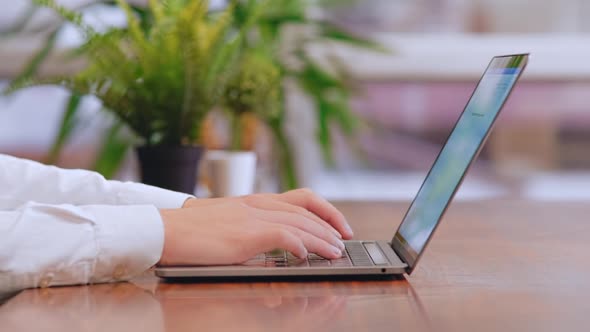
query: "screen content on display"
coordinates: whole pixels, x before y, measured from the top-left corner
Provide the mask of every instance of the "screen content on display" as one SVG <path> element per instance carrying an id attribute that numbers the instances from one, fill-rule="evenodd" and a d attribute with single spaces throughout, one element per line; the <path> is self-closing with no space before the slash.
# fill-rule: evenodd
<path id="1" fill-rule="evenodd" d="M 464 175 L 487 135 L 499 112 L 523 69 L 526 59 L 521 56 L 498 57 L 493 59 L 473 94 L 470 100 L 434 164 L 406 215 L 396 235 L 396 239 L 401 242 L 406 252 L 415 260 L 423 249 L 453 196 Z"/>

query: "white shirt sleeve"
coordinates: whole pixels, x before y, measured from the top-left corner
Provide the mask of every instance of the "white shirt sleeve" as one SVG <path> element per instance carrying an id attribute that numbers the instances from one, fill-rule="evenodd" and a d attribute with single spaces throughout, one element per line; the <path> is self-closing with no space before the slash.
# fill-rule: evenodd
<path id="1" fill-rule="evenodd" d="M 29 203 L 14 211 L 0 211 L 0 292 L 8 292 L 26 288 L 119 281 L 129 279 L 145 271 L 158 262 L 163 249 L 164 235 L 163 226 L 159 212 L 155 207 L 149 205 L 123 206 L 90 205 L 86 206 L 60 205 L 51 205 L 35 203 Z"/>
<path id="2" fill-rule="evenodd" d="M 19 290 L 24 288 L 117 281 L 130 279 L 148 269 L 159 261 L 163 249 L 164 231 L 158 208 L 179 208 L 192 196 L 136 183 L 109 182 L 97 173 L 80 170 L 66 170 L 0 154 L 0 292 Z"/>
<path id="3" fill-rule="evenodd" d="M 149 204 L 161 209 L 181 207 L 187 199 L 193 196 L 133 182 L 108 181 L 98 173 L 84 170 L 68 170 L 0 154 L 0 210 L 15 209 L 28 202 L 34 201 L 38 203 L 84 205 L 94 204 L 115 205 L 138 205 Z"/>

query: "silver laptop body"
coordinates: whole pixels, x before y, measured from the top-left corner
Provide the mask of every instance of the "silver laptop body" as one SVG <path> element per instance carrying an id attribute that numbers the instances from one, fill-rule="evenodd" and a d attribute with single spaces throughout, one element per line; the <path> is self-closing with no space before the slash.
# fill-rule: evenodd
<path id="1" fill-rule="evenodd" d="M 486 70 L 413 201 L 391 242 L 381 241 L 345 241 L 346 248 L 341 259 L 328 260 L 311 253 L 306 259 L 300 259 L 283 250 L 277 250 L 259 255 L 241 265 L 217 266 L 185 266 L 156 268 L 155 272 L 157 276 L 165 278 L 208 278 L 241 277 L 352 276 L 388 276 L 412 273 L 438 225 L 464 178 L 467 171 L 483 146 L 501 110 L 528 62 L 528 53 L 494 57 Z"/>

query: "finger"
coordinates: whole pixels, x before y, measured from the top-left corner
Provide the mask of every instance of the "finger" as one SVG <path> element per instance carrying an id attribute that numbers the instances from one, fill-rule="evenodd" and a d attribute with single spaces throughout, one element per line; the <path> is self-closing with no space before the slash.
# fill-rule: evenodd
<path id="1" fill-rule="evenodd" d="M 299 206 L 315 214 L 338 230 L 344 239 L 351 239 L 353 236 L 353 232 L 343 214 L 339 211 L 331 204 L 308 189 L 299 189 L 277 195 L 276 198 L 282 201 Z"/>
<path id="2" fill-rule="evenodd" d="M 291 212 L 281 211 L 275 211 L 259 209 L 255 208 L 253 213 L 257 218 L 261 220 L 278 224 L 286 225 L 297 228 L 318 238 L 343 251 L 345 247 L 341 240 L 325 228 L 303 215 Z"/>
<path id="3" fill-rule="evenodd" d="M 285 225 L 283 227 L 293 234 L 300 238 L 304 244 L 308 252 L 311 252 L 326 258 L 329 259 L 336 259 L 342 257 L 342 250 L 339 248 L 332 245 L 324 240 L 302 230 L 296 227 Z"/>
<path id="4" fill-rule="evenodd" d="M 252 195 L 244 198 L 245 203 L 250 206 L 259 209 L 274 211 L 279 211 L 295 213 L 302 215 L 307 218 L 312 220 L 318 224 L 322 226 L 328 230 L 333 234 L 340 239 L 342 238 L 341 234 L 333 227 L 328 223 L 313 213 L 301 207 L 268 197 L 265 197 L 256 195 Z"/>
<path id="5" fill-rule="evenodd" d="M 302 239 L 281 225 L 271 225 L 275 227 L 269 227 L 265 233 L 260 237 L 256 252 L 253 256 L 261 253 L 270 251 L 274 249 L 282 249 L 290 252 L 297 257 L 302 259 L 307 258 L 308 252 Z"/>

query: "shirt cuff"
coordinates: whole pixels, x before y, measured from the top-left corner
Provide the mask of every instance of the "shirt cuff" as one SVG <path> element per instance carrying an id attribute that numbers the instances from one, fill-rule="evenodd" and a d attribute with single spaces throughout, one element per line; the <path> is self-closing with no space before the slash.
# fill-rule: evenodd
<path id="1" fill-rule="evenodd" d="M 147 204 L 152 205 L 160 209 L 164 209 L 181 208 L 187 200 L 195 196 L 143 184 L 131 182 L 125 182 L 123 183 L 118 183 L 117 194 L 117 200 L 120 205 L 140 205 Z"/>
<path id="2" fill-rule="evenodd" d="M 84 209 L 95 216 L 95 239 L 98 250 L 91 282 L 95 283 L 130 279 L 144 272 L 153 266 L 160 260 L 164 244 L 164 228 L 160 213 L 154 206 L 146 205 L 142 206 L 86 206 Z"/>

